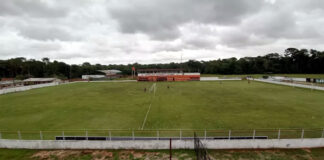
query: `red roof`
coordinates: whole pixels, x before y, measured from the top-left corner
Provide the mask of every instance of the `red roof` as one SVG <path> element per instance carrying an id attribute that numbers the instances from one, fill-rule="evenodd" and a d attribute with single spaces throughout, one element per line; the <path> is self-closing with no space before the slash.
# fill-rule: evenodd
<path id="1" fill-rule="evenodd" d="M 174 71 L 172 72 L 179 71 L 183 71 L 183 69 L 137 69 L 138 72 L 163 72 Z"/>
<path id="2" fill-rule="evenodd" d="M 14 78 L 1 78 L 1 81 L 10 81 L 14 80 Z"/>

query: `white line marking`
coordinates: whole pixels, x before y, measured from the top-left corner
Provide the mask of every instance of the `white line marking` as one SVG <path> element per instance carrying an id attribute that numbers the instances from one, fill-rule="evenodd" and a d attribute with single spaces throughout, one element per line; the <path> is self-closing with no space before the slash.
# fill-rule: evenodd
<path id="1" fill-rule="evenodd" d="M 156 83 L 154 83 L 154 98 L 155 96 L 156 90 L 157 86 L 156 88 Z"/>
<path id="2" fill-rule="evenodd" d="M 151 103 L 147 112 L 144 120 L 142 125 L 141 130 L 143 130 L 146 120 L 150 110 L 151 106 L 152 103 Z"/>
<path id="3" fill-rule="evenodd" d="M 152 105 L 152 100 L 155 96 L 156 88 L 156 83 L 152 84 L 152 86 L 150 88 L 150 92 L 152 93 L 153 91 L 153 97 L 150 98 L 150 102 L 151 101 L 147 112 L 144 119 L 141 129 L 142 130 L 143 130 L 145 125 L 146 121 L 147 118 Z"/>

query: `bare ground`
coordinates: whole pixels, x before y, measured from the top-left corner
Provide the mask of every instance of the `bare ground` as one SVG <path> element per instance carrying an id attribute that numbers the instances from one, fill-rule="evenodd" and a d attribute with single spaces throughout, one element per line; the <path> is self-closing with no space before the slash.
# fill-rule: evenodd
<path id="1" fill-rule="evenodd" d="M 119 151 L 99 150 L 43 150 L 37 152 L 30 157 L 31 159 L 44 160 L 55 160 L 76 159 L 81 159 L 102 160 L 110 160 L 115 159 L 126 160 L 130 159 L 149 160 L 168 160 L 169 158 L 169 153 L 165 152 L 152 151 L 124 150 Z M 186 153 L 174 153 L 172 160 L 182 160 L 180 159 L 186 160 L 190 160 L 194 158 Z"/>
<path id="2" fill-rule="evenodd" d="M 117 159 L 124 160 L 132 159 L 143 160 L 165 160 L 169 159 L 169 150 L 156 151 L 134 150 L 42 150 L 34 153 L 30 158 L 40 160 L 54 160 L 77 159 L 102 160 L 113 160 Z M 279 160 L 320 160 L 324 159 L 324 151 L 323 147 L 318 149 L 310 149 L 280 150 L 276 149 L 266 150 L 208 150 L 211 159 L 214 160 Z M 172 160 L 189 160 L 196 159 L 195 154 L 193 150 L 175 150 L 172 154 Z"/>

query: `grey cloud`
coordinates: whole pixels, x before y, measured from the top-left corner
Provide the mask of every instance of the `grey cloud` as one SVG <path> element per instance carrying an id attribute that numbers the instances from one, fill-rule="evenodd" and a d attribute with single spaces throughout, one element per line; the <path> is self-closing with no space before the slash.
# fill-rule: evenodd
<path id="1" fill-rule="evenodd" d="M 150 38 L 161 40 L 170 40 L 175 39 L 180 36 L 180 33 L 178 29 L 174 27 L 172 28 L 162 28 L 158 30 L 152 31 L 147 31 L 146 33 L 152 37 Z"/>
<path id="2" fill-rule="evenodd" d="M 62 47 L 59 43 L 55 42 L 43 43 L 45 42 L 35 42 L 29 45 L 29 46 L 31 50 L 38 52 L 42 52 L 55 51 L 59 51 Z"/>
<path id="3" fill-rule="evenodd" d="M 66 8 L 62 6 L 58 7 L 52 6 L 46 1 L 36 0 L 3 0 L 2 2 L 1 0 L 0 11 L 0 15 L 26 15 L 36 17 L 48 17 L 46 18 L 53 17 L 62 17 L 66 15 L 68 11 L 67 8 Z"/>
<path id="4" fill-rule="evenodd" d="M 323 10 L 324 10 L 324 1 L 322 0 L 278 0 L 277 6 L 278 5 L 286 5 L 284 6 L 290 9 L 290 10 L 294 10 L 298 11 L 299 10 L 306 11 Z"/>
<path id="5" fill-rule="evenodd" d="M 170 44 L 162 44 L 164 45 L 159 45 L 154 48 L 153 52 L 159 52 L 163 51 L 170 52 L 175 52 L 182 51 L 185 47 L 185 45 L 183 44 L 178 44 L 174 45 Z"/>
<path id="6" fill-rule="evenodd" d="M 291 41 L 298 39 L 302 39 L 305 41 L 309 41 L 306 39 L 319 39 L 323 36 L 322 31 L 322 27 L 324 18 L 321 18 L 320 13 L 324 13 L 323 11 L 317 10 L 318 6 L 315 5 L 317 1 L 305 1 L 298 3 L 295 1 L 277 1 L 272 5 L 265 5 L 261 11 L 257 13 L 245 18 L 240 25 L 232 26 L 228 27 L 227 30 L 221 32 L 219 36 L 221 37 L 221 43 L 224 45 L 235 48 L 259 46 L 270 44 L 282 39 L 287 39 Z M 310 6 L 313 6 L 313 9 L 310 9 Z M 323 5 L 323 3 L 317 5 Z M 309 18 L 313 18 L 310 21 Z M 304 5 L 305 7 L 301 6 Z"/>
<path id="7" fill-rule="evenodd" d="M 231 25 L 239 23 L 242 18 L 257 11 L 262 7 L 264 2 L 260 0 L 256 1 L 246 0 L 235 0 L 237 1 L 221 0 L 214 1 L 204 0 L 199 1 L 195 0 L 166 0 L 160 1 L 142 0 L 135 3 L 124 4 L 120 7 L 108 8 L 113 18 L 114 18 L 119 22 L 122 32 L 129 33 L 141 32 L 147 34 L 156 39 L 165 39 L 166 37 L 173 38 L 177 37 L 178 30 L 178 26 L 187 22 L 206 23 L 224 25 Z"/>
<path id="8" fill-rule="evenodd" d="M 247 20 L 245 24 L 241 27 L 250 33 L 253 33 L 259 35 L 263 35 L 276 38 L 279 38 L 283 36 L 287 36 L 285 34 L 291 30 L 296 26 L 295 18 L 292 12 L 284 10 L 278 10 L 277 8 L 276 12 L 272 12 L 275 10 L 271 9 L 260 13 L 253 16 L 248 19 Z"/>
<path id="9" fill-rule="evenodd" d="M 11 30 L 15 30 L 18 34 L 26 38 L 33 39 L 41 41 L 54 40 L 68 41 L 77 40 L 77 36 L 71 34 L 75 33 L 76 32 L 72 32 L 68 26 L 60 24 L 59 21 L 51 19 L 52 20 L 48 20 L 33 18 L 13 18 L 9 20 L 4 19 L 4 26 L 11 29 Z"/>
<path id="10" fill-rule="evenodd" d="M 217 34 L 220 38 L 220 40 L 219 44 L 233 48 L 246 48 L 254 46 L 258 46 L 263 45 L 274 42 L 275 41 L 274 38 L 265 36 L 265 35 L 260 34 L 256 34 L 252 32 L 249 30 L 245 30 L 245 28 L 243 27 L 228 27 L 219 31 Z"/>
<path id="11" fill-rule="evenodd" d="M 324 37 L 323 27 L 324 23 L 324 0 L 318 0 L 105 0 L 77 0 L 66 0 L 62 1 L 48 0 L 3 0 L 0 5 L 0 59 L 5 57 L 26 56 L 30 58 L 40 58 L 45 56 L 75 63 L 86 61 L 100 63 L 101 60 L 113 63 L 126 63 L 141 60 L 145 63 L 174 60 L 173 55 L 187 54 L 188 57 L 209 59 L 240 55 L 244 56 L 283 50 L 287 47 L 299 47 L 323 49 Z"/>
<path id="12" fill-rule="evenodd" d="M 207 38 L 200 37 L 196 37 L 192 39 L 190 39 L 185 41 L 186 44 L 190 46 L 189 48 L 194 49 L 214 49 L 216 47 L 217 43 L 214 43 L 216 42 Z"/>
<path id="13" fill-rule="evenodd" d="M 296 5 L 281 3 L 276 2 L 276 5 L 271 6 L 267 6 L 264 11 L 254 15 L 246 19 L 241 26 L 238 26 L 241 30 L 248 34 L 253 34 L 257 36 L 261 36 L 275 39 L 279 39 L 283 38 L 288 39 L 298 39 L 317 38 L 321 36 L 322 27 L 321 26 L 322 22 L 318 25 L 314 25 L 317 21 L 310 21 L 312 22 L 307 21 L 306 17 L 311 17 L 312 13 L 310 12 L 303 12 L 303 9 L 305 10 L 305 8 L 297 9 L 290 9 L 294 6 L 297 7 L 297 6 L 301 7 L 300 4 Z M 324 19 L 319 16 L 314 19 L 320 19 L 324 20 Z M 306 16 L 301 18 L 299 14 L 303 14 Z M 308 2 L 305 6 L 309 6 Z"/>
<path id="14" fill-rule="evenodd" d="M 50 57 L 54 58 L 55 59 L 60 59 L 64 61 L 65 60 L 77 58 L 91 58 L 91 56 L 89 55 L 87 55 L 75 52 L 54 52 Z"/>
<path id="15" fill-rule="evenodd" d="M 241 30 L 234 28 L 230 28 L 232 29 L 229 29 L 222 31 L 220 35 L 221 39 L 221 43 L 224 45 L 226 45 L 232 47 L 236 47 L 245 45 L 250 42 L 249 41 L 250 38 L 248 33 L 242 32 Z"/>
<path id="16" fill-rule="evenodd" d="M 31 25 L 26 27 L 20 28 L 19 32 L 22 36 L 33 39 L 45 41 L 48 40 L 56 40 L 68 41 L 76 39 L 73 37 L 66 31 L 57 27 L 49 27 L 35 26 Z"/>

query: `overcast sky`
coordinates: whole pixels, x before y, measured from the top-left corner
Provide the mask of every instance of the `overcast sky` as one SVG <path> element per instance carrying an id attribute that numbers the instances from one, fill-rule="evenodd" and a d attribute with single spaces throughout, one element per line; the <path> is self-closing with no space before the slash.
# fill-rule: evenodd
<path id="1" fill-rule="evenodd" d="M 192 59 L 199 60 L 208 60 L 233 57 L 256 56 L 272 52 L 283 53 L 284 49 L 291 47 L 324 50 L 324 0 L 106 0 L 65 0 L 61 1 L 53 0 L 1 0 L 0 7 L 0 59 L 6 59 L 16 57 L 23 57 L 37 59 L 44 57 L 69 63 L 78 64 L 85 62 L 106 64 L 151 63 L 179 62 L 182 54 L 184 60 Z"/>

